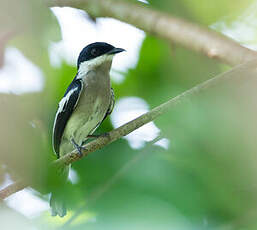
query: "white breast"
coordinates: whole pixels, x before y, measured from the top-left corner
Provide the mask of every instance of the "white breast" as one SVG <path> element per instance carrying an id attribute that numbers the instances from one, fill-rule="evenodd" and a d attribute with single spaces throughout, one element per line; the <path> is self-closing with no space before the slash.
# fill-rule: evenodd
<path id="1" fill-rule="evenodd" d="M 84 79 L 84 83 L 83 90 L 80 96 L 78 104 L 67 124 L 64 133 L 64 137 L 69 140 L 72 138 L 80 145 L 86 140 L 87 135 L 92 134 L 94 131 L 102 121 L 107 111 L 110 104 L 111 92 L 109 74 L 97 73 L 93 71 L 89 72 Z"/>

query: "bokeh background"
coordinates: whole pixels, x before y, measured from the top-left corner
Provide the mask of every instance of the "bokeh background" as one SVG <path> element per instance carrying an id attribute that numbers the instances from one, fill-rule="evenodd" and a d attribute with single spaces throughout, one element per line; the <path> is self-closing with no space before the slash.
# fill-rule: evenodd
<path id="1" fill-rule="evenodd" d="M 252 230 L 257 229 L 257 145 L 256 141 L 257 135 L 257 81 L 253 78 L 238 82 L 230 82 L 207 91 L 176 107 L 169 112 L 125 137 L 73 164 L 69 177 L 69 184 L 65 187 L 58 188 L 58 179 L 49 168 L 50 162 L 56 159 L 51 146 L 51 137 L 53 122 L 58 103 L 76 73 L 76 59 L 81 49 L 91 42 L 104 41 L 128 51 L 115 57 L 111 74 L 112 83 L 116 97 L 116 106 L 111 116 L 102 124 L 97 133 L 105 132 L 117 127 L 192 87 L 231 68 L 214 60 L 148 34 L 132 26 L 110 18 L 91 19 L 85 11 L 66 7 L 47 8 L 42 1 L 28 0 L 1 0 L 0 5 L 0 109 L 0 190 L 18 179 L 28 180 L 31 186 L 10 196 L 0 204 L 0 215 L 1 229 L 22 229 L 30 230 L 53 229 L 108 229 L 112 230 L 145 229 L 168 229 L 189 230 L 198 229 L 229 230 L 239 229 Z M 252 0 L 148 0 L 140 3 L 205 26 L 224 34 L 253 50 L 257 50 L 257 2 Z M 52 189 L 62 190 L 69 210 L 65 218 L 51 217 L 48 201 Z"/>

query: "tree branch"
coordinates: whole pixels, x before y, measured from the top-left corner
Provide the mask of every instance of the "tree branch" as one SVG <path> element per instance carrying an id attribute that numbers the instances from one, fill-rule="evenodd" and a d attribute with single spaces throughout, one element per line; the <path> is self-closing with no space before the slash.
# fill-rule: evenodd
<path id="1" fill-rule="evenodd" d="M 160 105 L 152 110 L 129 122 L 123 125 L 118 128 L 113 130 L 108 133 L 109 135 L 105 137 L 100 137 L 92 141 L 84 146 L 86 150 L 83 150 L 83 156 L 86 156 L 90 153 L 102 148 L 107 145 L 124 136 L 132 132 L 142 126 L 152 121 L 172 108 L 179 104 L 191 99 L 196 96 L 200 93 L 205 91 L 222 83 L 238 80 L 255 77 L 257 76 L 257 59 L 247 62 L 234 68 L 227 72 L 217 76 L 202 83 L 190 89 L 179 95 Z M 53 162 L 53 165 L 59 167 L 57 166 L 67 165 L 81 159 L 77 151 L 74 150 L 70 153 L 64 156 Z M 0 199 L 3 199 L 16 192 L 26 187 L 26 185 L 21 182 L 17 182 L 13 184 L 0 191 Z"/>
<path id="2" fill-rule="evenodd" d="M 89 195 L 86 203 L 82 205 L 76 211 L 62 227 L 65 229 L 66 228 L 71 225 L 71 223 L 75 221 L 85 210 L 86 207 L 88 207 L 97 200 L 113 186 L 120 178 L 122 176 L 137 162 L 141 159 L 147 154 L 149 157 L 149 153 L 151 152 L 151 155 L 158 151 L 155 148 L 154 151 L 153 151 L 149 151 L 149 148 L 153 146 L 155 143 L 164 138 L 164 136 L 160 135 L 151 141 L 147 142 L 147 143 L 143 150 L 139 152 L 139 153 L 135 155 L 120 168 L 111 178 L 94 190 Z"/>
<path id="3" fill-rule="evenodd" d="M 0 200 L 2 200 L 6 198 L 14 193 L 15 193 L 25 188 L 26 187 L 28 186 L 23 183 L 24 182 L 19 181 L 18 182 L 14 182 L 14 183 L 9 185 L 3 189 L 1 190 L 0 191 Z"/>
<path id="4" fill-rule="evenodd" d="M 238 66 L 227 72 L 219 75 L 200 84 L 192 88 L 162 104 L 156 107 L 150 111 L 131 121 L 125 124 L 114 130 L 110 131 L 106 137 L 100 137 L 92 141 L 84 146 L 86 148 L 82 152 L 84 157 L 90 153 L 102 148 L 103 147 L 122 137 L 127 135 L 142 126 L 152 121 L 161 115 L 165 113 L 170 109 L 183 102 L 192 98 L 199 93 L 217 85 L 222 82 L 223 83 L 227 81 L 238 79 L 246 79 L 246 77 L 257 77 L 257 59 L 249 62 Z M 54 165 L 68 165 L 80 159 L 78 152 L 74 150 L 74 151 L 54 161 Z"/>
<path id="5" fill-rule="evenodd" d="M 122 0 L 46 0 L 49 6 L 53 7 L 56 6 L 67 6 L 82 9 L 86 11 L 93 17 L 111 17 L 133 25 L 149 33 L 178 44 L 197 52 L 202 53 L 210 58 L 213 58 L 233 66 L 257 58 L 257 53 L 218 33 L 207 28 L 205 28 L 187 21 L 153 9 L 144 4 L 137 4 Z"/>

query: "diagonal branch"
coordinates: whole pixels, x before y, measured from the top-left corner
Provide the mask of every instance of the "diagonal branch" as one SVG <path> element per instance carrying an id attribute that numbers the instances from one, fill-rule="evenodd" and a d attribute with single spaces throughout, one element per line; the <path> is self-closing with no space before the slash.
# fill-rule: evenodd
<path id="1" fill-rule="evenodd" d="M 168 101 L 156 107 L 150 111 L 127 123 L 114 130 L 110 131 L 106 137 L 100 137 L 92 141 L 84 146 L 85 150 L 82 151 L 84 156 L 86 156 L 90 153 L 102 148 L 107 145 L 113 142 L 122 137 L 127 135 L 142 126 L 152 121 L 168 111 L 170 109 L 174 107 L 178 104 L 182 103 L 193 98 L 193 96 L 198 95 L 200 92 L 205 91 L 221 83 L 225 83 L 225 82 L 238 79 L 242 79 L 246 80 L 246 77 L 257 77 L 257 59 L 250 62 L 240 65 L 225 73 L 221 74 L 198 85 L 171 99 Z M 81 158 L 75 149 L 74 151 L 66 155 L 55 161 L 54 160 L 54 165 L 68 165 L 80 159 Z"/>
<path id="2" fill-rule="evenodd" d="M 6 198 L 16 192 L 21 190 L 25 188 L 26 186 L 23 182 L 19 181 L 15 182 L 5 187 L 4 189 L 0 190 L 0 200 L 2 200 Z"/>
<path id="3" fill-rule="evenodd" d="M 137 162 L 143 158 L 146 154 L 149 156 L 149 148 L 151 147 L 157 142 L 163 138 L 165 137 L 161 135 L 160 135 L 153 139 L 154 140 L 148 142 L 144 149 L 134 156 L 122 166 L 122 168 L 117 171 L 112 177 L 99 187 L 94 190 L 89 196 L 86 203 L 84 204 L 78 209 L 76 211 L 70 218 L 70 219 L 61 227 L 66 228 L 71 225 L 71 223 L 75 221 L 85 210 L 86 207 L 88 207 L 97 200 L 113 186 L 120 178 L 122 176 Z M 151 151 L 151 155 L 152 154 L 158 150 L 153 150 L 155 151 Z"/>
<path id="4" fill-rule="evenodd" d="M 189 100 L 193 99 L 193 97 L 199 95 L 199 93 L 206 91 L 222 83 L 230 83 L 230 82 L 243 79 L 244 81 L 248 78 L 252 78 L 257 76 L 257 59 L 238 66 L 227 72 L 217 76 L 202 83 L 188 90 L 181 94 L 158 106 L 150 111 L 131 121 L 109 132 L 107 137 L 100 137 L 92 141 L 84 146 L 83 157 L 88 155 L 90 153 L 102 148 L 107 145 L 132 132 L 142 126 L 152 121 L 176 106 L 177 105 Z M 53 162 L 53 166 L 58 166 L 67 165 L 81 159 L 81 158 L 75 150 L 70 153 L 64 156 Z M 10 195 L 24 188 L 27 185 L 17 182 L 0 191 L 0 198 L 4 199 Z"/>
<path id="5" fill-rule="evenodd" d="M 233 66 L 257 58 L 257 54 L 256 52 L 242 46 L 236 42 L 212 30 L 170 15 L 157 10 L 155 10 L 144 4 L 137 3 L 121 0 L 46 0 L 47 4 L 52 7 L 57 6 L 67 6 L 82 9 L 86 11 L 93 17 L 111 17 L 133 25 L 143 30 L 148 33 L 152 34 L 169 41 L 174 42 L 196 52 L 202 53 L 210 58 L 213 58 Z"/>

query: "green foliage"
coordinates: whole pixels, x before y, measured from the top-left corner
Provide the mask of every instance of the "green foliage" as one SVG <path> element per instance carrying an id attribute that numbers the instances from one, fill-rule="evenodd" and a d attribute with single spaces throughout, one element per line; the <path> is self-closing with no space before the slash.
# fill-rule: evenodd
<path id="1" fill-rule="evenodd" d="M 49 43 L 59 37 L 59 27 L 51 12 L 36 2 L 31 18 L 30 33 L 25 33 L 9 43 L 22 51 L 31 61 L 39 66 L 44 73 L 45 79 L 45 87 L 42 93 L 18 96 L 10 95 L 1 96 L 1 104 L 5 105 L 1 113 L 1 153 L 1 161 L 8 168 L 0 167 L 0 183 L 4 180 L 2 175 L 6 170 L 15 178 L 19 175 L 32 181 L 32 186 L 41 192 L 40 198 L 47 200 L 43 195 L 55 188 L 62 192 L 69 208 L 68 216 L 64 220 L 50 218 L 48 213 L 39 217 L 33 222 L 40 229 L 53 229 L 63 224 L 75 215 L 79 215 L 70 224 L 62 229 L 218 229 L 256 229 L 256 223 L 256 196 L 256 121 L 256 98 L 255 81 L 216 87 L 209 92 L 198 96 L 158 118 L 155 122 L 164 137 L 171 141 L 168 150 L 148 142 L 142 149 L 132 149 L 126 140 L 121 139 L 77 162 L 72 166 L 78 175 L 79 181 L 75 184 L 69 183 L 61 188 L 57 186 L 58 176 L 48 166 L 55 158 L 51 145 L 51 135 L 54 117 L 58 103 L 75 74 L 76 68 L 63 62 L 59 68 L 55 68 L 50 65 L 47 48 Z M 208 58 L 154 37 L 147 35 L 142 45 L 136 67 L 125 74 L 125 80 L 120 84 L 113 84 L 117 100 L 127 96 L 135 96 L 144 99 L 151 108 L 160 104 L 190 88 L 228 69 L 228 67 Z M 228 15 L 235 19 L 244 7 L 249 6 L 250 1 L 227 1 L 149 0 L 151 7 L 207 25 L 223 18 Z M 111 121 L 107 119 L 96 132 L 102 133 L 112 129 Z M 32 120 L 36 128 L 28 125 Z"/>
<path id="2" fill-rule="evenodd" d="M 191 20 L 196 21 L 202 24 L 209 25 L 218 21 L 219 20 L 225 20 L 231 21 L 237 18 L 237 16 L 245 10 L 251 4 L 255 2 L 252 0 L 225 0 L 227 1 L 219 0 L 214 1 L 210 0 L 185 0 L 179 1 L 157 0 L 149 0 L 150 3 L 156 8 L 166 12 L 171 13 L 176 16 L 179 16 Z"/>

